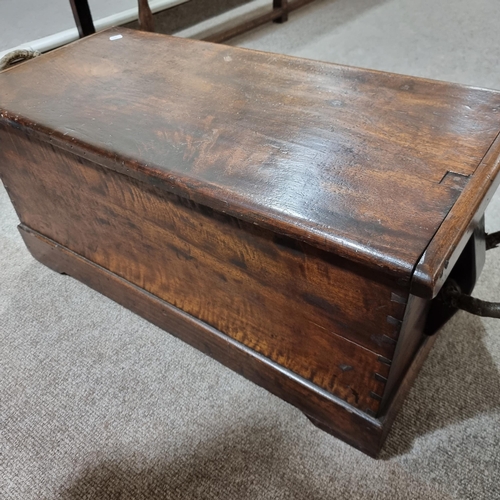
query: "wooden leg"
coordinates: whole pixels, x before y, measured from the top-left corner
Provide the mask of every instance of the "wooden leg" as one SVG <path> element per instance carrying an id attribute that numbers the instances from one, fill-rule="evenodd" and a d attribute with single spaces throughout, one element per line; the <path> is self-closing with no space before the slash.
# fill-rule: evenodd
<path id="1" fill-rule="evenodd" d="M 150 9 L 148 0 L 138 0 L 139 25 L 141 30 L 145 31 L 154 32 L 154 24 L 153 15 L 151 9 Z"/>
<path id="2" fill-rule="evenodd" d="M 268 12 L 253 19 L 251 19 L 231 28 L 213 34 L 203 39 L 205 41 L 216 43 L 221 43 L 254 29 L 255 28 L 271 21 L 280 23 L 285 22 L 288 18 L 288 13 L 296 10 L 314 1 L 315 0 L 296 0 L 289 4 L 286 0 L 274 0 L 273 5 L 274 8 Z M 286 8 L 286 12 L 282 12 L 284 8 Z"/>
<path id="3" fill-rule="evenodd" d="M 70 3 L 75 21 L 79 33 L 80 39 L 91 34 L 95 33 L 95 29 L 92 17 L 88 3 L 88 0 L 70 0 Z"/>
<path id="4" fill-rule="evenodd" d="M 285 10 L 285 11 L 282 16 L 279 17 L 275 19 L 274 20 L 275 23 L 283 23 L 287 21 L 288 19 L 288 11 L 286 10 L 288 6 L 288 0 L 273 0 L 273 9 L 281 9 Z"/>

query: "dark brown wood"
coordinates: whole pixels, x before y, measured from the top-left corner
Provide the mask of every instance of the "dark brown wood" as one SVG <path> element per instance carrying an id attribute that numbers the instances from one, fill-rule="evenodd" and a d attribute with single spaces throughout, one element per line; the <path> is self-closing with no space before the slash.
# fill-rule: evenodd
<path id="1" fill-rule="evenodd" d="M 2 159 L 11 166 L 2 177 L 13 199 L 23 200 L 18 206 L 18 214 L 23 223 L 90 260 L 180 308 L 361 409 L 376 412 L 380 404 L 370 393 L 383 393 L 385 384 L 375 378 L 376 372 L 387 378 L 389 368 L 377 360 L 379 355 L 392 358 L 398 334 L 387 320 L 388 313 L 400 319 L 405 309 L 389 300 L 396 287 L 380 283 L 379 276 L 360 275 L 350 263 L 308 246 L 251 225 L 148 186 L 41 142 L 10 135 L 3 139 Z M 16 159 L 16 151 L 24 151 L 22 158 Z M 25 182 L 29 177 L 38 179 L 35 183 Z M 141 238 L 134 242 L 139 231 Z M 402 295 L 405 290 L 395 289 Z"/>
<path id="2" fill-rule="evenodd" d="M 95 33 L 95 29 L 90 9 L 88 4 L 88 0 L 69 0 L 72 11 L 74 18 L 79 34 L 80 38 L 82 38 Z"/>
<path id="3" fill-rule="evenodd" d="M 434 344 L 437 337 L 435 336 L 428 337 L 424 336 L 412 360 L 410 365 L 406 367 L 406 370 L 395 391 L 391 394 L 389 399 L 379 415 L 378 420 L 382 428 L 382 432 L 377 436 L 379 440 L 377 445 L 372 445 L 376 450 L 380 451 L 387 436 L 398 413 L 402 406 L 407 395 L 419 373 L 428 355 Z"/>
<path id="4" fill-rule="evenodd" d="M 463 293 L 470 294 L 473 290 L 485 263 L 486 252 L 485 229 L 484 216 L 480 221 L 457 261 L 453 266 L 448 274 L 447 281 L 452 280 L 458 285 Z M 443 297 L 444 285 L 437 297 L 433 300 L 425 326 L 424 332 L 428 335 L 433 335 L 457 312 L 457 308 L 450 306 Z"/>
<path id="5" fill-rule="evenodd" d="M 283 11 L 280 9 L 274 9 L 249 20 L 227 29 L 217 32 L 205 37 L 203 40 L 207 42 L 218 43 L 223 43 L 229 40 L 252 30 L 258 27 L 273 21 L 284 15 Z"/>
<path id="6" fill-rule="evenodd" d="M 154 21 L 152 12 L 150 8 L 148 0 L 138 0 L 138 10 L 139 26 L 141 30 L 151 32 L 155 32 L 154 25 Z"/>
<path id="7" fill-rule="evenodd" d="M 382 398 L 380 409 L 381 412 L 386 411 L 392 401 L 395 393 L 401 385 L 405 375 L 424 339 L 424 332 L 428 311 L 431 306 L 431 301 L 412 295 L 409 296 L 404 318 L 400 325 L 394 325 L 401 330 L 398 339 L 398 343 L 391 362 L 391 368 Z"/>
<path id="8" fill-rule="evenodd" d="M 97 160 L 100 164 L 251 223 L 300 240 L 391 276 L 401 284 L 409 283 L 413 269 L 462 191 L 457 187 L 439 183 L 449 171 L 472 175 L 500 129 L 500 93 L 496 92 L 210 44 L 202 42 L 120 29 L 96 35 L 84 43 L 60 49 L 1 74 L 3 120 L 73 152 Z M 32 82 L 35 77 L 46 98 L 38 99 L 20 80 Z M 490 164 L 474 182 L 478 190 L 494 172 Z M 56 74 L 67 74 L 56 88 L 51 83 Z M 108 35 L 119 32 L 124 38 L 111 42 Z"/>
<path id="9" fill-rule="evenodd" d="M 500 183 L 500 137 L 496 135 L 494 142 L 487 151 L 465 187 L 462 194 L 450 211 L 424 253 L 416 268 L 412 285 L 412 292 L 418 295 L 432 298 L 436 296 L 462 253 L 467 243 L 474 232 L 482 223 L 484 212 Z M 491 108 L 495 112 L 500 113 L 500 107 L 496 106 Z"/>
<path id="10" fill-rule="evenodd" d="M 435 294 L 457 261 L 473 268 L 472 287 L 481 268 L 462 252 L 480 220 L 499 178 L 500 93 L 492 91 L 221 46 L 119 28 L 98 34 L 0 73 L 0 174 L 19 216 L 27 245 L 37 259 L 86 283 L 189 342 L 301 409 L 314 423 L 372 455 L 380 448 L 394 415 L 428 350 L 423 336 Z"/>
<path id="11" fill-rule="evenodd" d="M 280 9 L 283 13 L 281 16 L 275 19 L 274 20 L 275 23 L 283 23 L 287 21 L 288 19 L 288 9 L 287 11 L 288 4 L 288 0 L 273 0 L 273 9 Z"/>
<path id="12" fill-rule="evenodd" d="M 343 401 L 242 344 L 222 334 L 216 329 L 110 272 L 22 225 L 18 227 L 28 248 L 36 259 L 58 272 L 70 275 L 162 328 L 174 334 L 184 341 L 298 408 L 318 424 L 325 421 L 330 423 L 329 432 L 372 456 L 376 456 L 380 449 L 380 437 L 384 431 L 379 421 L 352 407 Z"/>
<path id="13" fill-rule="evenodd" d="M 213 34 L 203 39 L 208 42 L 218 43 L 222 43 L 230 39 L 243 34 L 271 21 L 277 22 L 281 19 L 287 20 L 289 13 L 315 1 L 313 0 L 296 0 L 293 2 L 286 2 L 286 6 L 279 7 L 279 3 L 284 3 L 284 0 L 277 0 L 278 7 L 274 2 L 273 5 L 273 9 L 266 13 L 232 27 Z"/>

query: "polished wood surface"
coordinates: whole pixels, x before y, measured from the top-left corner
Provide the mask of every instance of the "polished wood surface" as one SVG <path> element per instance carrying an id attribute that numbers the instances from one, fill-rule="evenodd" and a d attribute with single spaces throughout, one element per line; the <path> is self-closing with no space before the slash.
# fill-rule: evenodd
<path id="1" fill-rule="evenodd" d="M 70 45 L 0 75 L 2 120 L 34 132 L 73 151 L 84 145 L 86 155 L 97 154 L 100 163 L 244 220 L 293 237 L 394 276 L 402 283 L 409 283 L 413 269 L 498 133 L 500 126 L 500 93 L 257 52 L 150 34 L 118 29 L 88 37 L 84 43 Z M 122 33 L 123 39 L 110 41 L 111 34 Z M 423 268 L 424 276 L 429 277 L 435 270 Z M 424 281 L 420 293 L 430 292 Z M 36 80 L 37 93 L 29 86 Z"/>
<path id="2" fill-rule="evenodd" d="M 431 344 L 424 335 L 436 306 L 432 299 L 456 265 L 474 267 L 469 279 L 472 287 L 480 270 L 479 260 L 466 257 L 471 233 L 481 233 L 484 211 L 499 181 L 500 93 L 492 91 L 322 63 L 115 28 L 0 73 L 0 175 L 20 219 L 22 235 L 34 257 L 56 270 L 75 277 L 166 329 L 301 409 L 313 423 L 372 455 L 378 452 L 392 421 Z"/>
<path id="3" fill-rule="evenodd" d="M 20 224 L 19 230 L 29 250 L 36 259 L 57 272 L 70 275 L 159 326 L 238 373 L 298 408 L 319 428 L 339 438 L 372 457 L 377 457 L 405 398 L 435 341 L 436 336 L 422 338 L 412 363 L 404 373 L 399 386 L 379 417 L 375 418 L 352 407 L 347 403 L 235 340 L 221 333 L 216 329 L 127 281 L 27 227 Z"/>
<path id="4" fill-rule="evenodd" d="M 223 334 L 214 328 L 108 271 L 25 226 L 21 225 L 19 229 L 28 248 L 36 259 L 58 272 L 70 275 L 162 328 L 174 334 L 184 341 L 298 408 L 326 430 L 371 456 L 376 456 L 380 449 L 384 430 L 380 421 L 354 408 L 339 398 L 331 394 L 253 350 Z"/>
<path id="5" fill-rule="evenodd" d="M 392 359 L 399 333 L 393 324 L 402 320 L 405 307 L 405 291 L 384 281 L 382 276 L 368 273 L 362 274 L 350 263 L 309 246 L 256 227 L 120 175 L 41 142 L 21 138 L 16 134 L 5 134 L 2 139 L 1 164 L 11 166 L 1 173 L 8 191 L 16 204 L 19 216 L 25 225 L 205 322 L 359 408 L 376 413 L 380 402 L 371 395 L 382 395 L 389 369 L 378 357 Z"/>
<path id="6" fill-rule="evenodd" d="M 483 224 L 484 213 L 500 183 L 500 135 L 495 140 L 478 166 L 457 202 L 450 211 L 427 248 L 416 268 L 412 282 L 412 292 L 423 297 L 434 298 L 443 285 L 475 230 Z"/>

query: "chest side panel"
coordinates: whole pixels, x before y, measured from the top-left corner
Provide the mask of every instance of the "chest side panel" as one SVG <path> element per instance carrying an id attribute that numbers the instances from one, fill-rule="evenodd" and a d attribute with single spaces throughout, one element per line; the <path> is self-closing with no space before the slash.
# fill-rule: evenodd
<path id="1" fill-rule="evenodd" d="M 20 137 L 16 134 L 3 134 L 1 138 L 1 175 L 22 223 L 207 323 L 363 410 L 377 411 L 379 402 L 373 395 L 382 395 L 389 362 L 393 355 L 406 300 L 406 291 L 369 271 L 363 274 L 352 263 L 310 246 L 241 221 L 96 165 L 50 145 Z"/>

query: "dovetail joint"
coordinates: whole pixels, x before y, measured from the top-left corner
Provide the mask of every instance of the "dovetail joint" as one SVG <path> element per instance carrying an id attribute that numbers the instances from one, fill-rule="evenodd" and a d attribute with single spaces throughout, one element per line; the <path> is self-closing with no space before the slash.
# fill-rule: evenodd
<path id="1" fill-rule="evenodd" d="M 378 359 L 378 361 L 389 366 L 391 366 L 392 362 L 391 360 L 382 356 L 379 356 Z"/>
<path id="2" fill-rule="evenodd" d="M 384 334 L 382 337 L 384 343 L 393 345 L 397 344 L 397 340 Z"/>
<path id="3" fill-rule="evenodd" d="M 398 295 L 397 293 L 391 292 L 391 301 L 397 303 L 406 305 L 407 303 L 407 299 Z"/>
<path id="4" fill-rule="evenodd" d="M 386 382 L 387 384 L 387 378 L 383 376 L 378 373 L 375 373 L 374 376 L 375 380 L 376 380 L 385 384 Z"/>
<path id="5" fill-rule="evenodd" d="M 402 323 L 402 321 L 389 315 L 388 317 L 387 315 L 387 322 L 392 325 L 399 327 L 401 327 Z"/>

